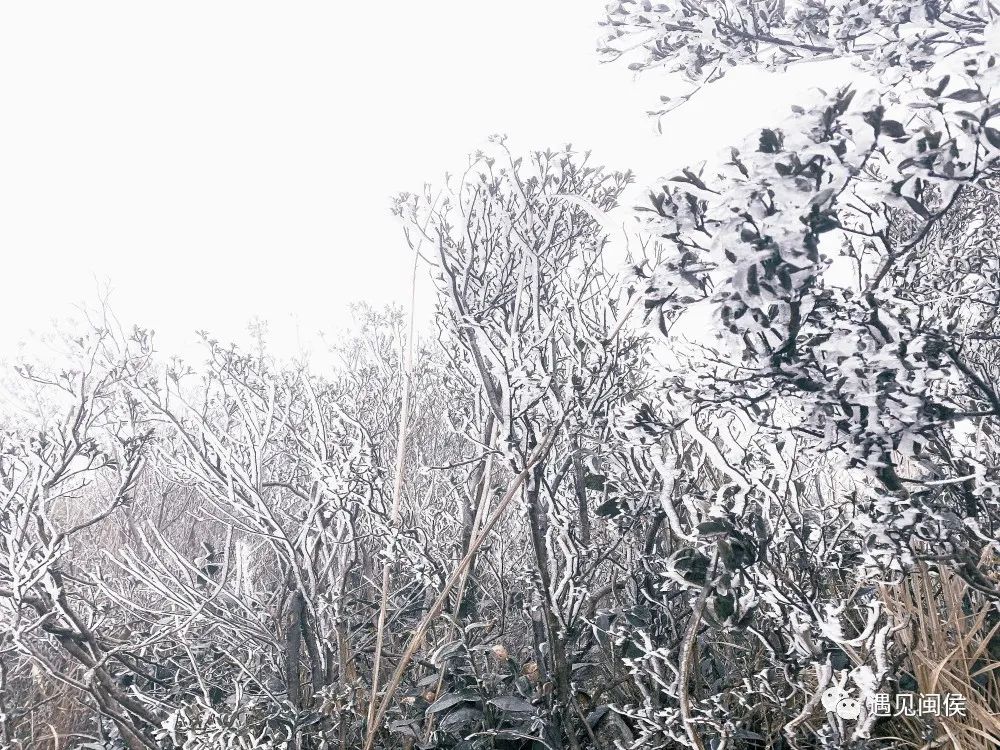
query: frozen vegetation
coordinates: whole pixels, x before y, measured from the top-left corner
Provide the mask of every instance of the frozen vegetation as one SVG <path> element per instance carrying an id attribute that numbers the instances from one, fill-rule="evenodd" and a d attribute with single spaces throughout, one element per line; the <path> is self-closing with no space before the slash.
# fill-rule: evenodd
<path id="1" fill-rule="evenodd" d="M 669 135 L 669 112 L 740 65 L 776 69 L 839 57 L 851 61 L 858 77 L 800 102 L 785 120 L 653 186 L 611 260 L 608 216 L 632 177 L 600 168 L 570 148 L 514 155 L 499 136 L 446 178 L 393 204 L 419 273 L 432 275 L 437 297 L 433 326 L 415 329 L 405 310 L 356 309 L 356 333 L 336 345 L 342 366 L 324 373 L 205 337 L 203 359 L 186 363 L 158 354 L 150 331 L 122 329 L 105 309 L 85 328 L 55 335 L 60 356 L 7 373 L 0 453 L 0 748 L 250 750 L 691 748 L 695 750 L 993 748 L 1000 742 L 1000 354 L 1000 179 L 1000 8 L 971 0 L 673 0 L 667 4 L 627 0 L 608 7 L 600 54 L 634 70 L 690 86 L 656 115 Z"/>

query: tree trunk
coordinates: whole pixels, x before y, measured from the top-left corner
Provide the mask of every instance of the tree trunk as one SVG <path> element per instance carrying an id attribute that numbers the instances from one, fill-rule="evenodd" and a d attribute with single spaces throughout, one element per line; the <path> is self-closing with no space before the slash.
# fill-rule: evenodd
<path id="1" fill-rule="evenodd" d="M 545 536 L 545 520 L 540 508 L 541 479 L 544 469 L 544 465 L 539 465 L 531 472 L 525 485 L 526 508 L 535 562 L 540 581 L 543 614 L 556 702 L 553 718 L 555 733 L 561 748 L 563 736 L 567 739 L 572 750 L 580 750 L 569 719 L 570 708 L 574 699 L 570 676 L 570 666 L 566 655 L 565 640 L 559 629 L 556 613 L 556 604 L 552 598 L 551 578 Z"/>

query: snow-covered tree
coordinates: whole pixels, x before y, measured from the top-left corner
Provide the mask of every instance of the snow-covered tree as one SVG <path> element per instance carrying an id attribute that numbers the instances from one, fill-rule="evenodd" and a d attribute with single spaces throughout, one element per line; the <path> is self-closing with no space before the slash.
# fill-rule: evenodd
<path id="1" fill-rule="evenodd" d="M 874 716 L 845 727 L 835 719 L 809 726 L 819 694 L 830 681 L 849 674 L 863 694 L 897 685 L 885 651 L 891 627 L 870 592 L 922 559 L 955 572 L 985 609 L 993 612 L 1000 597 L 994 554 L 999 521 L 996 429 L 1000 418 L 996 311 L 1000 306 L 1000 267 L 995 236 L 997 159 L 1000 154 L 997 11 L 985 2 L 687 2 L 660 4 L 643 0 L 609 5 L 603 51 L 645 74 L 661 69 L 687 80 L 690 89 L 659 112 L 660 116 L 741 64 L 772 70 L 842 56 L 855 65 L 856 77 L 837 90 L 807 95 L 779 125 L 761 130 L 711 163 L 684 169 L 654 190 L 640 215 L 666 248 L 659 265 L 635 272 L 646 305 L 676 347 L 686 320 L 712 321 L 706 334 L 687 344 L 689 355 L 663 372 L 663 410 L 711 432 L 707 453 L 730 487 L 701 513 L 689 550 L 682 552 L 683 571 L 697 566 L 699 589 L 689 636 L 712 597 L 753 600 L 770 630 L 763 643 L 775 663 L 784 663 L 791 693 L 772 698 L 778 705 L 800 695 L 804 708 L 782 728 L 789 743 L 814 735 L 828 742 L 861 741 L 873 732 Z M 748 728 L 707 697 L 694 709 L 682 649 L 668 694 L 678 696 L 680 721 L 665 716 L 660 729 L 692 747 L 733 739 Z M 782 654 L 795 654 L 816 673 L 805 681 Z M 730 562 L 735 544 L 754 553 L 737 555 L 738 586 Z"/>

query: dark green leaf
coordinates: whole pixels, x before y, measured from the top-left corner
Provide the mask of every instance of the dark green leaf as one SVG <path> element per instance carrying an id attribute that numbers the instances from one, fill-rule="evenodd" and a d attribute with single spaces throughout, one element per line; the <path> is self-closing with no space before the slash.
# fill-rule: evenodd
<path id="1" fill-rule="evenodd" d="M 477 700 L 476 696 L 468 693 L 449 693 L 437 699 L 427 708 L 426 713 L 430 714 L 442 711 L 461 703 L 474 701 Z"/>
<path id="2" fill-rule="evenodd" d="M 978 89 L 962 89 L 947 95 L 946 98 L 965 102 L 975 102 L 982 101 L 986 98 Z"/>
<path id="3" fill-rule="evenodd" d="M 442 730 L 447 731 L 451 731 L 475 725 L 481 721 L 483 714 L 479 709 L 471 707 L 465 707 L 451 713 L 442 719 L 439 725 Z"/>
<path id="4" fill-rule="evenodd" d="M 598 516 L 605 517 L 614 517 L 621 514 L 621 510 L 620 508 L 615 500 L 608 500 L 596 508 L 595 512 Z"/>
<path id="5" fill-rule="evenodd" d="M 930 214 L 924 205 L 920 201 L 908 196 L 902 196 L 912 210 L 925 220 L 930 220 Z"/>
<path id="6" fill-rule="evenodd" d="M 890 120 L 883 120 L 880 128 L 881 132 L 890 137 L 895 138 L 901 138 L 906 135 L 906 131 L 902 124 L 896 121 Z"/>
<path id="7" fill-rule="evenodd" d="M 730 524 L 724 519 L 713 519 L 700 523 L 697 527 L 698 534 L 702 536 L 707 536 L 728 533 L 732 528 Z"/>
<path id="8" fill-rule="evenodd" d="M 524 700 L 515 696 L 499 696 L 488 701 L 488 703 L 498 708 L 503 711 L 513 713 L 526 713 L 533 712 L 534 708 L 531 704 Z"/>
<path id="9" fill-rule="evenodd" d="M 759 144 L 759 151 L 765 153 L 778 153 L 781 149 L 781 141 L 780 136 L 776 131 L 769 129 L 762 129 Z"/>

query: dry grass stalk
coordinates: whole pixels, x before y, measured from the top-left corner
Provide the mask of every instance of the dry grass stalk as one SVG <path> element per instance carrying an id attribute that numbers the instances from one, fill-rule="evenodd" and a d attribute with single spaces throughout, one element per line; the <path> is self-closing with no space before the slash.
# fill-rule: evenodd
<path id="1" fill-rule="evenodd" d="M 965 715 L 926 717 L 898 717 L 895 734 L 916 748 L 950 747 L 954 750 L 994 750 L 1000 746 L 1000 664 L 991 657 L 987 645 L 1000 629 L 1000 622 L 989 626 L 988 616 L 992 605 L 969 587 L 955 574 L 944 569 L 932 571 L 923 562 L 901 584 L 880 586 L 881 597 L 893 618 L 909 624 L 896 633 L 896 643 L 906 656 L 920 695 L 961 694 L 965 699 Z M 932 722 L 933 740 L 926 741 L 927 721 Z"/>

